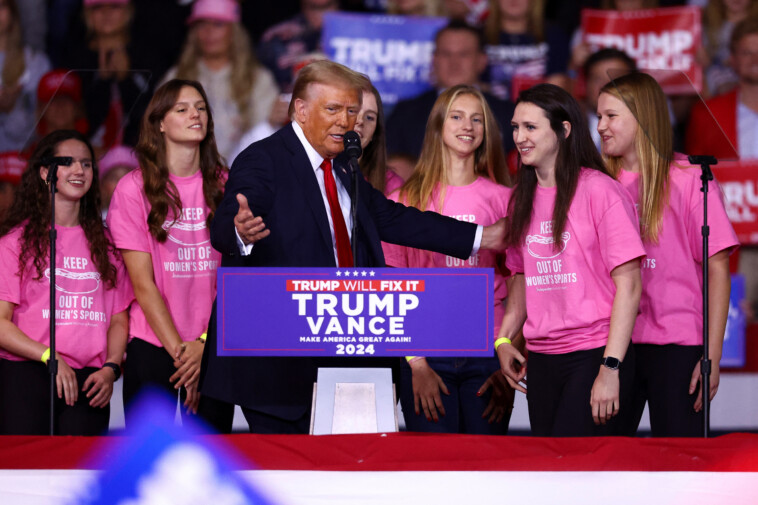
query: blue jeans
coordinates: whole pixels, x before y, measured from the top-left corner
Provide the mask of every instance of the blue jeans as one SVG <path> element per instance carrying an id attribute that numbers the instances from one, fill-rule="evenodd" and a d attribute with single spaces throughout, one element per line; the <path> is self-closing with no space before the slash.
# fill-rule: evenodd
<path id="1" fill-rule="evenodd" d="M 415 415 L 411 369 L 407 363 L 403 363 L 401 371 L 402 378 L 400 390 L 400 399 L 407 430 L 419 432 L 504 435 L 507 431 L 512 407 L 512 404 L 500 422 L 490 423 L 482 415 L 487 406 L 491 396 L 490 390 L 481 396 L 477 396 L 477 391 L 494 372 L 501 370 L 498 358 L 492 358 L 427 358 L 427 362 L 443 381 L 449 390 L 449 395 L 440 392 L 446 415 L 440 417 L 438 422 L 428 421 L 422 411 L 419 415 Z"/>

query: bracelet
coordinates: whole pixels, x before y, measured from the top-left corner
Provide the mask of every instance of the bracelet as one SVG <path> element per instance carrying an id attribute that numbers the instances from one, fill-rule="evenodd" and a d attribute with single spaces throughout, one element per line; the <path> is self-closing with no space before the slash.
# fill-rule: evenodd
<path id="1" fill-rule="evenodd" d="M 197 340 L 203 342 L 201 343 L 205 343 L 207 338 L 207 332 L 205 332 L 196 339 Z"/>
<path id="2" fill-rule="evenodd" d="M 509 338 L 505 337 L 501 337 L 497 339 L 496 338 L 494 345 L 496 351 L 500 345 L 504 343 L 511 344 L 512 344 L 512 342 Z"/>
<path id="3" fill-rule="evenodd" d="M 416 361 L 417 361 L 423 358 L 419 356 L 408 356 L 405 358 L 409 365 Z"/>
<path id="4" fill-rule="evenodd" d="M 115 363 L 111 362 L 107 362 L 105 363 L 104 363 L 101 369 L 108 368 L 112 369 L 114 373 L 115 377 L 114 382 L 118 380 L 120 378 L 121 374 L 121 369 L 119 365 Z"/>
<path id="5" fill-rule="evenodd" d="M 49 347 L 43 352 L 40 359 L 41 361 L 42 362 L 47 365 L 49 360 L 51 351 Z"/>

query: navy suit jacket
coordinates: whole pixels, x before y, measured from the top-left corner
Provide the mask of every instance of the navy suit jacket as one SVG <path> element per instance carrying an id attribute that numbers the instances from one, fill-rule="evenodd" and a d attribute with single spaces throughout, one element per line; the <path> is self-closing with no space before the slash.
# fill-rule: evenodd
<path id="1" fill-rule="evenodd" d="M 269 137 L 248 147 L 233 162 L 224 196 L 211 225 L 211 244 L 222 253 L 222 266 L 274 267 L 279 266 L 314 267 L 336 267 L 327 213 L 315 174 L 305 151 L 290 124 Z M 307 358 L 230 358 L 216 356 L 215 315 L 214 310 L 204 358 L 201 390 L 203 394 L 284 419 L 296 420 L 309 410 L 318 361 Z M 469 258 L 473 245 L 476 226 L 429 212 L 422 212 L 388 200 L 359 176 L 357 219 L 358 223 L 356 267 L 385 267 L 381 241 L 430 250 L 461 258 Z M 233 220 L 238 210 L 237 193 L 244 194 L 254 215 L 261 216 L 271 234 L 255 244 L 250 255 L 242 256 L 239 251 Z M 338 157 L 333 164 L 333 172 L 347 189 L 351 187 L 346 163 Z M 255 320 L 250 320 L 250 332 L 256 332 Z"/>

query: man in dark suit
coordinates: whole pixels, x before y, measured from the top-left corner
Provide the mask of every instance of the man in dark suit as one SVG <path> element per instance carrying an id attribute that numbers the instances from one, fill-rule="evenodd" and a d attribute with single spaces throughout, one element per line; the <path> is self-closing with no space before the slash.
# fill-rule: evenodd
<path id="1" fill-rule="evenodd" d="M 427 249 L 462 258 L 469 258 L 481 236 L 481 248 L 502 247 L 503 223 L 484 228 L 390 202 L 359 176 L 359 192 L 357 237 L 345 237 L 351 228 L 349 178 L 344 161 L 337 156 L 343 149 L 343 134 L 352 129 L 359 109 L 365 77 L 337 63 L 320 61 L 306 66 L 300 73 L 294 87 L 290 111 L 293 122 L 266 139 L 250 146 L 236 158 L 231 169 L 224 196 L 211 225 L 211 242 L 223 255 L 222 266 L 269 266 L 332 267 L 341 266 L 381 267 L 385 265 L 380 241 Z M 317 363 L 309 358 L 238 358 L 218 357 L 216 353 L 214 314 L 211 320 L 201 388 L 203 396 L 241 405 L 253 433 L 307 433 L 309 425 L 312 389 L 316 376 Z M 349 247 L 350 240 L 357 241 L 357 257 L 353 259 Z M 255 321 L 250 321 L 251 332 L 255 331 Z"/>
<path id="2" fill-rule="evenodd" d="M 436 87 L 417 96 L 397 103 L 388 119 L 387 126 L 387 147 L 389 155 L 409 155 L 417 158 L 420 154 L 424 138 L 427 119 L 440 92 L 450 87 L 461 84 L 474 85 L 479 84 L 479 77 L 487 66 L 484 37 L 480 30 L 458 20 L 454 20 L 438 31 L 435 37 L 435 49 L 432 62 L 432 72 Z M 514 110 L 513 104 L 485 92 L 484 96 L 498 123 L 502 136 L 503 146 L 506 153 L 514 147 L 510 127 L 510 123 Z"/>

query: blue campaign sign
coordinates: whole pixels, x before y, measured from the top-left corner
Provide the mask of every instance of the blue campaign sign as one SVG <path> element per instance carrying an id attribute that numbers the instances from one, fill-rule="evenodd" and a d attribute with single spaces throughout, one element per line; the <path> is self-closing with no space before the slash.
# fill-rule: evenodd
<path id="1" fill-rule="evenodd" d="M 380 93 L 386 108 L 390 108 L 400 100 L 418 95 L 430 87 L 429 76 L 436 32 L 447 23 L 447 18 L 394 16 L 370 14 L 329 13 L 324 16 L 322 35 L 322 46 L 329 59 L 343 64 L 356 71 L 367 75 Z"/>
<path id="2" fill-rule="evenodd" d="M 490 268 L 445 269 L 440 268 L 398 269 L 392 268 L 219 268 L 218 274 L 217 320 L 218 356 L 405 356 L 409 355 L 438 356 L 493 356 L 494 271 Z"/>
<path id="3" fill-rule="evenodd" d="M 731 275 L 731 289 L 727 323 L 725 333 L 720 365 L 723 367 L 741 367 L 745 366 L 746 356 L 745 340 L 746 322 L 746 317 L 742 306 L 745 301 L 745 279 L 743 275 L 737 274 Z"/>

